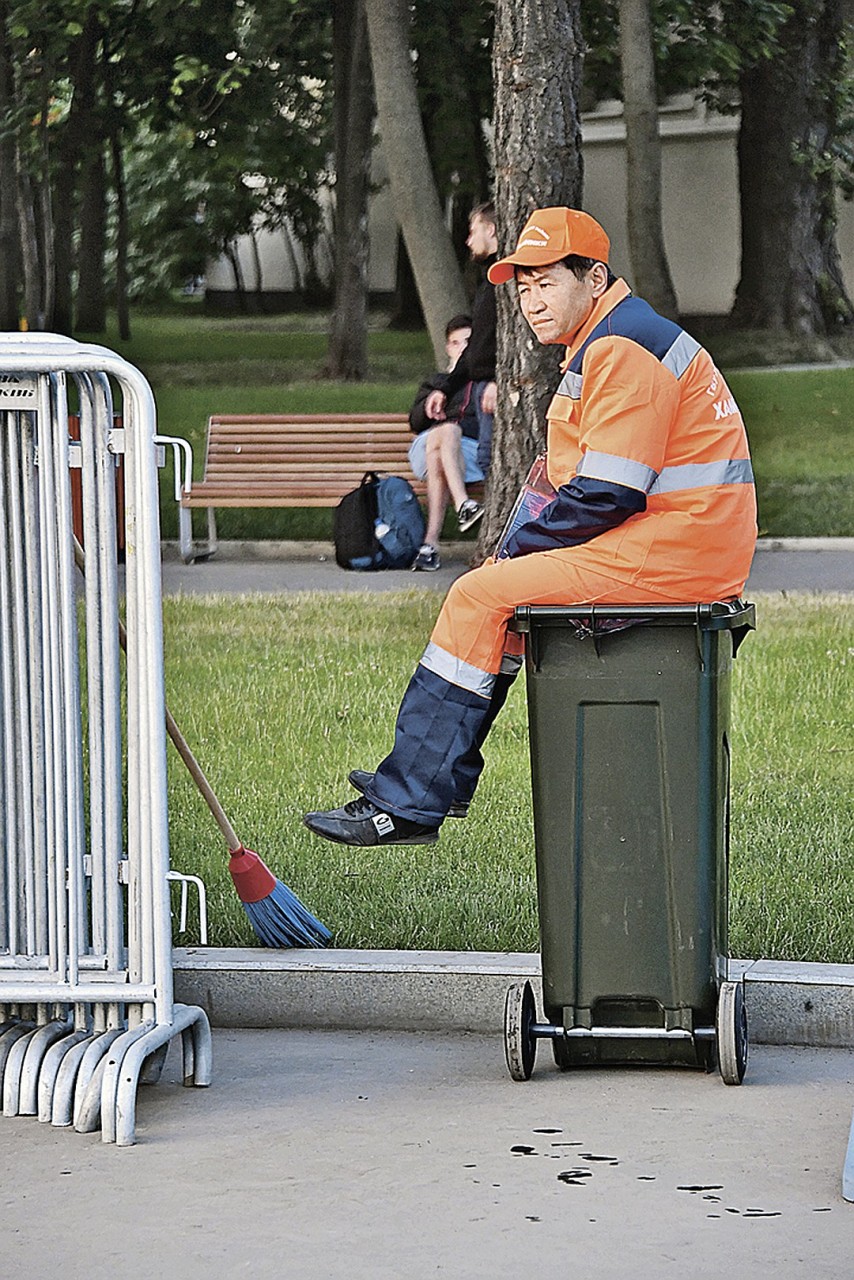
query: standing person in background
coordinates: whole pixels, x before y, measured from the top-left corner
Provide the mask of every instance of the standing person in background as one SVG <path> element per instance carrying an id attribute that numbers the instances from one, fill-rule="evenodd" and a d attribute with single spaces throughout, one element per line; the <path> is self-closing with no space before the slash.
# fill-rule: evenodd
<path id="1" fill-rule="evenodd" d="M 425 400 L 425 411 L 430 420 L 444 420 L 446 400 L 464 387 L 467 382 L 472 381 L 472 398 L 478 421 L 478 464 L 485 476 L 490 466 L 493 424 L 496 402 L 496 385 L 495 381 L 497 309 L 494 290 L 484 276 L 479 284 L 472 303 L 471 335 L 467 346 L 448 379 L 447 391 L 436 390 Z M 498 252 L 494 205 L 488 202 L 475 207 L 470 215 L 467 245 L 473 260 L 488 269 Z M 482 516 L 482 508 L 478 508 L 474 520 Z"/>
<path id="2" fill-rule="evenodd" d="M 434 390 L 446 392 L 449 377 L 466 348 L 471 332 L 471 318 L 465 314 L 452 317 L 446 328 L 446 350 L 449 360 L 448 369 L 433 374 L 422 383 L 409 414 L 410 426 L 416 437 L 409 450 L 409 462 L 415 476 L 427 482 L 427 526 L 423 543 L 412 566 L 413 571 L 437 571 L 441 566 L 438 547 L 449 497 L 453 501 L 461 533 L 472 526 L 482 513 L 482 508 L 469 498 L 466 485 L 482 482 L 485 476 L 478 464 L 478 421 L 472 397 L 472 383 L 468 382 L 456 393 L 448 397 L 445 407 L 445 420 L 438 423 L 428 417 L 425 410 L 426 401 Z"/>

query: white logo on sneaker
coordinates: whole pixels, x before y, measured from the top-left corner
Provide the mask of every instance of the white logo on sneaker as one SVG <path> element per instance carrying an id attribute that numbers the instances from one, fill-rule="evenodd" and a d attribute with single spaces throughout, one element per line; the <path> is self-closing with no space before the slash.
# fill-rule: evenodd
<path id="1" fill-rule="evenodd" d="M 394 822 L 390 815 L 384 813 L 380 813 L 371 818 L 371 820 L 379 836 L 391 835 L 394 831 Z"/>

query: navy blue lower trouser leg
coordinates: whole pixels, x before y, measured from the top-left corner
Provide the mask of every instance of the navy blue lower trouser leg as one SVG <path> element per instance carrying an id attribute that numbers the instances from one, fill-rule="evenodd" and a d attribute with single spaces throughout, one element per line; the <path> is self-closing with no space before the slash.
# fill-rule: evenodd
<path id="1" fill-rule="evenodd" d="M 520 660 L 508 671 L 502 670 L 496 677 L 487 712 L 483 718 L 471 747 L 457 762 L 454 768 L 454 800 L 463 803 L 470 802 L 475 792 L 484 764 L 481 749 L 498 714 L 504 705 L 510 689 L 519 671 Z"/>
<path id="2" fill-rule="evenodd" d="M 439 826 L 456 797 L 456 768 L 476 750 L 478 757 L 483 723 L 490 713 L 492 688 L 477 693 L 450 682 L 423 665 L 419 664 L 404 695 L 398 715 L 392 751 L 378 767 L 371 786 L 364 791 L 367 798 L 386 811 L 429 826 Z M 476 768 L 475 783 L 480 771 Z"/>

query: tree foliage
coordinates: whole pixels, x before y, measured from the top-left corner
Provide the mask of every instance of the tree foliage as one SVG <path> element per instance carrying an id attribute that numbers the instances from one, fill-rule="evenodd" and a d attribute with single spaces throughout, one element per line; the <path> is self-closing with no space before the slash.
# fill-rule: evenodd
<path id="1" fill-rule="evenodd" d="M 257 219 L 275 229 L 287 220 L 310 253 L 320 227 L 319 189 L 327 177 L 330 110 L 324 88 L 330 64 L 330 25 L 323 0 L 187 0 L 176 8 L 170 0 L 49 0 L 44 4 L 6 0 L 2 31 L 11 54 L 7 130 L 17 162 L 18 282 L 26 285 L 25 304 L 31 324 L 71 329 L 71 296 L 76 283 L 78 307 L 99 272 L 83 251 L 109 213 L 115 226 L 122 190 L 144 197 L 126 201 L 132 224 L 124 230 L 135 265 L 124 274 L 141 295 L 155 287 L 169 266 L 220 252 Z"/>
<path id="2" fill-rule="evenodd" d="M 67 329 L 82 319 L 96 328 L 106 305 L 104 280 L 119 296 L 150 297 L 199 272 L 204 259 L 232 251 L 237 237 L 262 226 L 302 246 L 299 283 L 306 296 L 323 297 L 317 250 L 324 232 L 324 191 L 333 185 L 332 5 L 324 0 L 128 0 L 0 0 L 0 322 L 9 329 L 23 313 L 31 324 Z M 802 188 L 799 217 L 809 218 L 822 248 L 817 258 L 820 327 L 848 317 L 851 307 L 836 278 L 834 224 L 836 196 L 854 196 L 854 93 L 847 40 L 853 15 L 851 0 L 651 0 L 658 98 L 697 89 L 717 110 L 743 110 L 742 150 L 771 126 L 789 188 Z M 451 224 L 458 259 L 464 261 L 466 218 L 472 203 L 489 195 L 494 171 L 485 122 L 493 117 L 490 61 L 498 0 L 406 0 L 410 49 L 433 183 Z M 581 106 L 623 94 L 617 39 L 619 0 L 594 0 L 579 6 L 586 50 Z M 741 201 L 745 240 L 753 245 L 765 233 L 769 254 L 775 236 L 758 200 L 744 188 Z M 779 131 L 796 92 L 801 95 L 801 121 L 785 135 Z M 815 53 L 807 77 L 796 71 L 808 47 Z M 764 106 L 773 99 L 787 107 L 762 119 Z M 764 320 L 755 298 L 749 313 Z"/>

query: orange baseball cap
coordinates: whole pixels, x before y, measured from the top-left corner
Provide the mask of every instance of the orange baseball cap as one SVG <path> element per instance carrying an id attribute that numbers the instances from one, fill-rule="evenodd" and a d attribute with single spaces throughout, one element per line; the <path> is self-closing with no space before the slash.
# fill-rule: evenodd
<path id="1" fill-rule="evenodd" d="M 551 265 L 572 254 L 607 263 L 610 247 L 609 238 L 599 223 L 587 213 L 565 207 L 552 207 L 534 211 L 520 234 L 515 251 L 510 255 L 495 262 L 488 270 L 488 278 L 494 285 L 513 279 L 516 266 L 534 267 Z"/>

